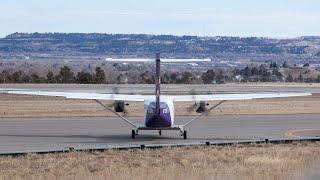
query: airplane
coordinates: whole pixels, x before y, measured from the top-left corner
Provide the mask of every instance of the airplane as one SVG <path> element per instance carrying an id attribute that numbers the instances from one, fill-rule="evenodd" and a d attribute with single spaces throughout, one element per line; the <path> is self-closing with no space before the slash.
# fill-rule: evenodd
<path id="1" fill-rule="evenodd" d="M 73 92 L 63 92 L 43 91 L 16 89 L 2 89 L 3 92 L 11 94 L 31 95 L 40 96 L 45 96 L 64 97 L 70 99 L 88 99 L 93 100 L 100 104 L 104 109 L 110 111 L 130 125 L 132 126 L 131 137 L 134 140 L 141 130 L 154 130 L 158 131 L 160 136 L 164 130 L 176 130 L 180 131 L 180 135 L 185 139 L 187 139 L 187 132 L 184 128 L 192 122 L 199 119 L 204 116 L 207 116 L 209 112 L 216 108 L 223 103 L 227 101 L 272 98 L 306 96 L 313 95 L 310 93 L 293 92 L 271 93 L 262 93 L 228 94 L 218 94 L 196 95 L 161 95 L 160 90 L 160 69 L 161 65 L 160 54 L 156 53 L 156 64 L 155 95 L 145 95 L 117 94 L 115 93 L 111 94 L 95 93 Z M 186 123 L 181 125 L 174 124 L 174 102 L 194 102 L 193 110 L 201 115 L 193 118 Z M 134 123 L 120 113 L 125 112 L 125 106 L 129 105 L 128 102 L 144 102 L 144 124 L 138 124 Z M 104 104 L 99 100 L 109 100 L 114 101 L 113 107 Z M 219 101 L 217 104 L 210 106 L 209 105 L 208 101 Z M 170 63 L 170 60 L 166 61 Z"/>

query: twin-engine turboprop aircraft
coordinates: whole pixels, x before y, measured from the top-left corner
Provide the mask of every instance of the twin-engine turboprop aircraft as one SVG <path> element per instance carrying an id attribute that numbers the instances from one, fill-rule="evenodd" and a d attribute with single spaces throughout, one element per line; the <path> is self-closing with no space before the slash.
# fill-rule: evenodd
<path id="1" fill-rule="evenodd" d="M 183 128 L 193 121 L 198 119 L 208 114 L 212 110 L 224 102 L 230 100 L 244 100 L 260 98 L 273 98 L 286 97 L 305 96 L 312 95 L 309 93 L 263 93 L 241 94 L 220 94 L 198 95 L 176 95 L 178 96 L 164 95 L 160 96 L 160 55 L 157 53 L 156 60 L 156 88 L 155 95 L 139 95 L 117 94 L 90 93 L 70 92 L 34 91 L 20 89 L 16 90 L 1 90 L 11 94 L 35 95 L 38 96 L 58 96 L 73 99 L 89 99 L 94 100 L 107 110 L 110 111 L 129 124 L 133 127 L 131 135 L 134 139 L 140 130 L 158 130 L 160 136 L 163 130 L 179 130 L 184 139 L 187 139 L 187 131 Z M 174 102 L 194 102 L 194 110 L 201 114 L 183 125 L 174 125 Z M 140 101 L 144 102 L 144 124 L 142 125 L 136 124 L 120 114 L 120 113 L 125 111 L 126 104 L 133 101 Z M 111 100 L 115 102 L 112 108 L 102 103 L 100 100 Z M 220 102 L 210 107 L 207 101 L 220 101 Z"/>

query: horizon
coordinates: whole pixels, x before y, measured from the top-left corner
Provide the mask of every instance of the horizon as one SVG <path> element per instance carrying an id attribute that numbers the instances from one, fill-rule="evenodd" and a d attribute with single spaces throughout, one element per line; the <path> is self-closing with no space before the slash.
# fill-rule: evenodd
<path id="1" fill-rule="evenodd" d="M 293 39 L 307 37 L 320 37 L 320 35 L 305 35 L 293 37 L 275 37 L 257 36 L 223 36 L 225 35 L 219 36 L 221 35 L 214 36 L 210 36 L 192 35 L 188 35 L 184 34 L 180 35 L 168 34 L 153 34 L 135 33 L 130 33 L 132 34 L 126 33 L 112 33 L 94 32 L 13 32 L 4 36 L 0 36 L 0 38 L 5 38 L 8 36 L 16 34 L 33 34 L 37 33 L 42 34 L 94 34 L 113 35 L 138 35 L 157 36 L 177 36 L 175 37 L 191 36 L 201 38 L 208 38 L 223 37 L 242 38 L 257 38 L 276 39 L 280 39 L 278 40 L 285 39 Z"/>
<path id="2" fill-rule="evenodd" d="M 180 36 L 185 35 L 189 36 L 212 37 L 220 36 L 233 37 L 264 37 L 281 39 L 286 38 L 292 38 L 304 36 L 320 36 L 320 2 L 316 0 L 308 0 L 304 1 L 296 0 L 270 0 L 266 2 L 258 2 L 254 0 L 250 0 L 236 1 L 228 0 L 221 2 L 217 0 L 202 0 L 197 2 L 190 0 L 178 0 L 172 1 L 168 0 L 164 0 L 160 2 L 150 2 L 147 0 L 138 0 L 133 2 L 129 0 L 111 0 L 107 1 L 99 0 L 93 0 L 89 2 L 84 0 L 58 0 L 54 1 L 44 0 L 32 0 L 28 1 L 16 0 L 4 0 L 0 2 L 0 20 L 2 24 L 0 31 L 0 37 L 4 37 L 14 32 L 37 32 L 41 33 L 48 32 L 62 32 L 69 33 L 73 32 L 88 33 L 129 34 L 176 35 Z"/>

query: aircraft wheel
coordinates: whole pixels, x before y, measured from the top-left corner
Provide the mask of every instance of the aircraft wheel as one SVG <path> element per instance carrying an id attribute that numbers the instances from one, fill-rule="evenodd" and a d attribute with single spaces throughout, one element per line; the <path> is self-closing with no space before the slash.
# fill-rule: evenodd
<path id="1" fill-rule="evenodd" d="M 135 130 L 132 130 L 131 138 L 134 139 L 135 139 L 136 134 Z"/>
<path id="2" fill-rule="evenodd" d="M 187 131 L 185 129 L 183 132 L 183 138 L 186 139 L 187 139 Z"/>
<path id="3" fill-rule="evenodd" d="M 160 129 L 159 131 L 159 136 L 163 135 L 162 134 L 162 131 Z"/>

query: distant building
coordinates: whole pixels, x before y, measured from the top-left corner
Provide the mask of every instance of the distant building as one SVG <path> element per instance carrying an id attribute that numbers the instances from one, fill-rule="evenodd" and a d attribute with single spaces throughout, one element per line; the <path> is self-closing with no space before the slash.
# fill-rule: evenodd
<path id="1" fill-rule="evenodd" d="M 195 63 L 187 63 L 187 66 L 190 67 L 196 67 L 200 65 L 196 63 Z"/>
<path id="2" fill-rule="evenodd" d="M 243 80 L 243 79 L 242 75 L 236 75 L 235 77 L 235 81 L 239 83 Z"/>

